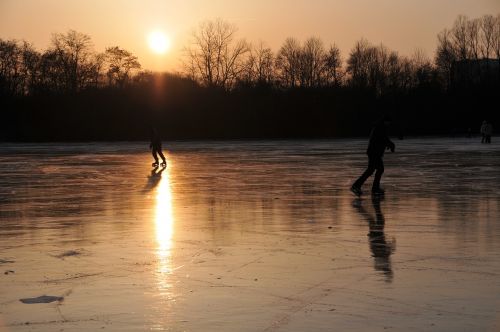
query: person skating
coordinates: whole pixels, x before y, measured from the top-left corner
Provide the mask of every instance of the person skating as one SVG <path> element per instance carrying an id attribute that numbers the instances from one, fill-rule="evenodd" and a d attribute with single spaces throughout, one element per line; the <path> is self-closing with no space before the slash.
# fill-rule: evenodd
<path id="1" fill-rule="evenodd" d="M 154 167 L 158 167 L 159 163 L 158 162 L 158 155 L 161 157 L 162 161 L 161 165 L 162 167 L 166 167 L 167 163 L 166 164 L 166 159 L 162 152 L 162 145 L 161 140 L 158 134 L 155 129 L 151 129 L 151 140 L 150 147 L 152 154 L 153 157 L 155 161 L 152 165 Z"/>
<path id="2" fill-rule="evenodd" d="M 486 132 L 487 122 L 485 119 L 482 123 L 481 127 L 480 128 L 480 132 L 482 139 L 481 138 L 481 143 L 485 143 L 486 141 Z"/>
<path id="3" fill-rule="evenodd" d="M 364 173 L 357 179 L 351 187 L 351 191 L 357 196 L 361 196 L 362 192 L 361 188 L 365 181 L 376 171 L 372 187 L 372 194 L 377 195 L 383 195 L 384 191 L 380 186 L 381 177 L 384 172 L 383 156 L 386 149 L 390 149 L 393 153 L 395 150 L 395 145 L 389 138 L 387 134 L 387 128 L 390 124 L 391 120 L 389 116 L 385 116 L 377 122 L 371 131 L 367 150 L 368 160 L 368 166 Z"/>
<path id="4" fill-rule="evenodd" d="M 485 143 L 490 144 L 491 142 L 491 137 L 493 133 L 493 127 L 491 123 L 491 122 L 488 121 L 486 125 L 484 135 L 485 133 Z"/>

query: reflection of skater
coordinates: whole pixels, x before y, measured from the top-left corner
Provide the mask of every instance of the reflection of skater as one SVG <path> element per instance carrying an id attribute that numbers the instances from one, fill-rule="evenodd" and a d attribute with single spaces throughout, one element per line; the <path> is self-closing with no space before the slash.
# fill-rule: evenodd
<path id="1" fill-rule="evenodd" d="M 375 219 L 371 214 L 366 211 L 360 202 L 353 204 L 357 209 L 359 213 L 365 217 L 369 223 L 369 234 L 368 232 L 370 250 L 374 259 L 374 269 L 381 272 L 385 275 L 387 282 L 391 282 L 393 278 L 392 264 L 390 258 L 391 254 L 395 251 L 395 240 L 388 242 L 386 239 L 384 231 L 385 221 L 383 214 L 380 207 L 380 202 L 382 198 L 379 196 L 372 196 L 372 202 L 375 212 Z"/>
<path id="2" fill-rule="evenodd" d="M 481 127 L 480 131 L 481 131 L 482 140 L 481 143 L 491 143 L 491 136 L 493 132 L 493 128 L 491 123 L 485 120 L 484 120 Z"/>
<path id="3" fill-rule="evenodd" d="M 161 166 L 164 167 L 166 166 L 166 161 L 165 157 L 162 152 L 162 147 L 161 140 L 158 134 L 155 129 L 151 129 L 151 139 L 150 148 L 152 152 L 153 157 L 155 161 L 152 165 L 153 167 L 157 167 L 158 165 L 158 155 L 162 158 L 162 162 Z"/>
<path id="4" fill-rule="evenodd" d="M 368 162 L 368 166 L 364 173 L 358 178 L 352 186 L 351 190 L 355 195 L 360 196 L 362 193 L 361 188 L 365 181 L 376 171 L 371 194 L 380 195 L 384 194 L 384 190 L 380 188 L 380 181 L 384 170 L 383 155 L 386 148 L 389 148 L 393 153 L 395 150 L 395 145 L 389 138 L 387 134 L 387 128 L 392 120 L 388 116 L 384 116 L 381 120 L 379 120 L 373 128 L 370 135 L 368 149 L 367 148 Z"/>

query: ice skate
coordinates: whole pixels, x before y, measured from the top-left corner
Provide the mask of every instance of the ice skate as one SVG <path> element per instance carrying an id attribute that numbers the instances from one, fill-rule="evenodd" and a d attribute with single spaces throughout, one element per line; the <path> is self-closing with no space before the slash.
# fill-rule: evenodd
<path id="1" fill-rule="evenodd" d="M 359 197 L 363 194 L 362 193 L 361 188 L 355 185 L 352 185 L 350 189 L 351 192 L 355 195 Z"/>

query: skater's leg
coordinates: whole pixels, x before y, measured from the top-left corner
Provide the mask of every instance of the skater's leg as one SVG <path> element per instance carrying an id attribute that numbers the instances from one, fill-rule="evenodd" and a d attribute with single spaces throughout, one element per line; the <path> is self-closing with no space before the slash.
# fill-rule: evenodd
<path id="1" fill-rule="evenodd" d="M 380 183 L 382 176 L 384 172 L 384 169 L 383 164 L 381 167 L 377 169 L 375 175 L 373 184 L 372 188 L 372 192 L 380 191 Z"/>
<path id="2" fill-rule="evenodd" d="M 354 182 L 353 186 L 360 188 L 369 177 L 374 173 L 375 169 L 370 164 L 368 167 L 360 177 Z"/>
<path id="3" fill-rule="evenodd" d="M 160 150 L 159 148 L 158 153 L 161 158 L 164 164 L 165 162 L 166 164 L 166 159 L 164 155 L 163 154 L 161 148 Z"/>
<path id="4" fill-rule="evenodd" d="M 380 186 L 380 182 L 383 174 L 384 172 L 384 164 L 382 158 L 379 158 L 379 159 L 375 161 L 374 166 L 376 169 L 376 171 L 374 179 L 372 188 L 372 192 L 381 192 Z"/>
<path id="5" fill-rule="evenodd" d="M 157 152 L 156 148 L 153 147 L 152 151 L 152 155 L 155 161 L 155 164 L 158 164 L 158 159 Z"/>
<path id="6" fill-rule="evenodd" d="M 354 182 L 353 187 L 357 188 L 361 188 L 361 187 L 364 183 L 374 172 L 376 168 L 376 159 L 378 158 L 369 155 L 369 159 L 368 166 L 364 173 Z"/>

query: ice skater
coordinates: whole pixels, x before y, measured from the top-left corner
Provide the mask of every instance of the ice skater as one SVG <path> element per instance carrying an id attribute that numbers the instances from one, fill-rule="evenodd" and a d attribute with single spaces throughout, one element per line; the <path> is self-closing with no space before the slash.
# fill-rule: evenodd
<path id="1" fill-rule="evenodd" d="M 364 173 L 357 179 L 351 187 L 351 191 L 357 196 L 361 196 L 362 192 L 361 188 L 365 181 L 376 171 L 372 187 L 372 195 L 383 195 L 385 192 L 380 186 L 381 177 L 384 172 L 383 156 L 386 149 L 390 149 L 393 153 L 395 150 L 395 145 L 389 138 L 387 134 L 387 128 L 391 122 L 391 118 L 386 115 L 377 122 L 371 131 L 367 150 L 368 160 L 368 166 Z"/>
<path id="2" fill-rule="evenodd" d="M 487 144 L 491 143 L 491 138 L 493 131 L 493 127 L 491 123 L 485 120 L 484 120 L 481 127 L 480 132 L 481 130 L 482 139 L 481 143 L 487 143 Z"/>
<path id="3" fill-rule="evenodd" d="M 158 167 L 159 163 L 158 162 L 158 155 L 161 157 L 162 161 L 161 165 L 162 167 L 166 167 L 167 163 L 166 164 L 166 159 L 162 152 L 162 145 L 161 140 L 158 134 L 154 128 L 152 128 L 151 131 L 151 140 L 150 147 L 154 161 L 152 165 L 154 167 Z"/>

